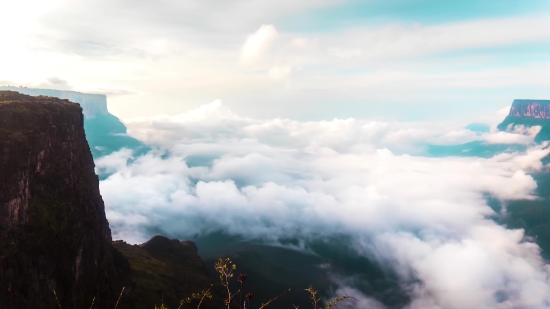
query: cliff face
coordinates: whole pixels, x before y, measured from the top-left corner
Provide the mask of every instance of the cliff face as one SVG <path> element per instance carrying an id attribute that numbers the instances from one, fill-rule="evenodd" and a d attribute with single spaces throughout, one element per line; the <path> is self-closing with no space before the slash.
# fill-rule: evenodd
<path id="1" fill-rule="evenodd" d="M 518 99 L 514 100 L 509 113 L 509 116 L 523 118 L 548 119 L 550 119 L 550 100 L 523 100 Z"/>
<path id="2" fill-rule="evenodd" d="M 96 158 L 107 155 L 122 148 L 127 148 L 135 150 L 139 153 L 142 151 L 147 151 L 146 147 L 139 141 L 127 135 L 127 130 L 124 124 L 115 116 L 108 112 L 106 96 L 102 94 L 89 94 L 71 91 L 67 91 L 7 86 L 0 86 L 0 91 L 3 90 L 15 91 L 23 94 L 35 96 L 49 96 L 64 99 L 80 104 L 84 118 L 84 126 L 88 142 L 94 158 Z"/>
<path id="3" fill-rule="evenodd" d="M 94 172 L 94 162 L 84 133 L 82 108 L 77 104 L 50 97 L 32 97 L 13 92 L 0 91 L 0 300 L 1 308 L 53 308 L 58 307 L 53 293 L 54 289 L 63 309 L 80 308 L 89 308 L 95 296 L 95 308 L 110 308 L 116 293 L 117 284 L 121 284 L 129 267 L 122 257 L 113 253 L 110 230 L 105 215 L 104 205 L 99 192 L 99 181 Z"/>
<path id="4" fill-rule="evenodd" d="M 514 100 L 509 113 L 502 123 L 499 124 L 497 128 L 502 131 L 508 130 L 520 125 L 525 127 L 540 126 L 541 130 L 535 138 L 535 142 L 540 142 L 550 140 L 550 100 L 527 100 L 517 99 Z"/>

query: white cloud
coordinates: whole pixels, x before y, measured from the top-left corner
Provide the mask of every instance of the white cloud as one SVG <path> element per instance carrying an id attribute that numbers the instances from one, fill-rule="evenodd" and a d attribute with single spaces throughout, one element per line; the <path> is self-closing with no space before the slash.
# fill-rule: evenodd
<path id="1" fill-rule="evenodd" d="M 47 81 L 52 84 L 55 85 L 67 86 L 69 85 L 68 81 L 58 77 L 54 76 L 51 77 L 47 79 Z"/>
<path id="2" fill-rule="evenodd" d="M 373 115 L 371 111 L 381 105 L 407 102 L 434 114 L 436 109 L 422 105 L 451 106 L 465 110 L 462 103 L 482 100 L 490 109 L 507 104 L 515 97 L 542 97 L 550 95 L 548 63 L 534 47 L 533 55 L 522 51 L 518 56 L 505 48 L 525 44 L 545 44 L 550 38 L 545 16 L 535 15 L 425 25 L 394 20 L 369 25 L 354 23 L 327 31 L 301 31 L 290 26 L 275 28 L 290 15 L 340 5 L 343 1 L 246 1 L 242 0 L 185 2 L 170 0 L 161 2 L 141 1 L 138 6 L 126 1 L 49 1 L 47 6 L 39 1 L 24 0 L 9 5 L 0 19 L 0 32 L 9 44 L 0 49 L 0 79 L 16 85 L 38 85 L 51 76 L 62 76 L 76 89 L 89 89 L 91 85 L 104 85 L 101 90 L 128 89 L 144 95 L 112 97 L 110 109 L 116 114 L 125 117 L 178 112 L 182 104 L 187 108 L 197 107 L 196 102 L 205 102 L 221 97 L 240 113 L 256 117 L 272 116 L 325 118 L 337 111 L 350 115 Z M 275 84 L 271 79 L 287 81 Z M 513 54 L 518 61 L 508 61 Z M 403 112 L 399 116 L 405 117 L 411 113 Z M 128 4 L 134 8 L 129 15 Z M 260 106 L 252 110 L 249 105 Z"/>
<path id="3" fill-rule="evenodd" d="M 131 133 L 165 149 L 134 159 L 125 151 L 97 160 L 97 169 L 114 173 L 100 184 L 114 237 L 128 237 L 129 242 L 140 242 L 148 237 L 148 229 L 181 236 L 221 230 L 231 234 L 275 241 L 281 237 L 320 238 L 337 234 L 350 236 L 352 249 L 392 266 L 414 297 L 409 308 L 460 308 L 463 303 L 469 308 L 543 308 L 550 297 L 550 272 L 542 260 L 537 246 L 524 240 L 523 230 L 508 230 L 490 219 L 498 215 L 487 205 L 486 194 L 502 201 L 535 198 L 536 182 L 526 173 L 543 169 L 541 160 L 550 150 L 535 146 L 522 153 L 503 153 L 490 158 L 430 158 L 421 156 L 419 145 L 436 142 L 468 141 L 480 137 L 463 129 L 460 123 L 397 123 L 352 119 L 315 122 L 301 122 L 284 119 L 259 120 L 240 117 L 226 108 L 219 101 L 179 115 L 136 119 L 127 122 Z M 351 291 L 354 287 L 347 283 L 340 286 Z M 413 151 L 418 155 L 404 154 Z"/>
<path id="4" fill-rule="evenodd" d="M 291 74 L 292 70 L 292 68 L 287 66 L 275 66 L 270 69 L 269 68 L 268 75 L 274 80 L 280 80 L 285 79 Z"/>
<path id="5" fill-rule="evenodd" d="M 429 25 L 418 25 L 414 26 L 401 24 L 396 24 L 375 28 L 361 28 L 351 29 L 339 34 L 339 38 L 333 37 L 331 41 L 342 43 L 338 46 L 345 48 L 350 46 L 363 47 L 367 57 L 374 58 L 388 58 L 431 54 L 444 51 L 491 47 L 529 42 L 533 41 L 550 39 L 550 32 L 549 23 L 546 16 L 535 16 L 467 21 L 463 21 L 456 23 Z"/>
<path id="6" fill-rule="evenodd" d="M 108 96 L 113 96 L 132 95 L 136 95 L 141 94 L 136 91 L 130 88 L 126 87 L 120 87 L 100 86 L 92 86 L 84 88 L 79 88 L 75 89 L 75 90 L 86 93 L 93 93 L 104 94 Z"/>
<path id="7" fill-rule="evenodd" d="M 256 60 L 263 55 L 274 41 L 278 35 L 276 28 L 272 25 L 262 25 L 256 32 L 248 36 L 245 43 L 241 49 L 241 61 L 246 62 L 252 62 Z"/>

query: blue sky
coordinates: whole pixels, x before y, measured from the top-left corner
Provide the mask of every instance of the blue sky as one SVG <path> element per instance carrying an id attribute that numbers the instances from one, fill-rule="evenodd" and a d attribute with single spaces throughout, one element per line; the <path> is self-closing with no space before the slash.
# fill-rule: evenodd
<path id="1" fill-rule="evenodd" d="M 428 24 L 436 24 L 490 18 L 510 17 L 521 15 L 529 15 L 544 12 L 550 10 L 550 2 L 542 0 L 529 0 L 525 1 L 517 0 L 473 0 L 451 1 L 427 0 L 368 0 L 366 1 L 342 1 L 342 4 L 310 10 L 305 12 L 299 12 L 283 17 L 281 21 L 283 29 L 294 31 L 328 31 L 353 25 L 382 25 L 386 23 L 395 21 Z"/>
<path id="2" fill-rule="evenodd" d="M 105 93 L 109 95 L 109 107 L 116 115 L 126 118 L 164 114 L 174 115 L 219 99 L 240 115 L 264 118 L 280 117 L 304 120 L 362 117 L 408 120 L 474 118 L 507 107 L 514 98 L 550 98 L 550 1 L 339 1 L 333 0 L 305 1 L 249 1 L 243 0 L 182 2 L 173 0 L 136 2 L 127 0 L 111 1 L 23 0 L 9 5 L 0 15 L 0 34 L 12 43 L 0 51 L 0 84 L 7 84 Z"/>

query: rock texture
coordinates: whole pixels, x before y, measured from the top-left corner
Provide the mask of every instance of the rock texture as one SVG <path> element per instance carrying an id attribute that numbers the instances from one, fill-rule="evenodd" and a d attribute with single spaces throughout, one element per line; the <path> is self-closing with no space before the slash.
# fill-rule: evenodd
<path id="1" fill-rule="evenodd" d="M 514 100 L 509 113 L 509 116 L 514 117 L 525 118 L 546 119 L 550 119 L 550 100 L 529 100 L 517 99 Z"/>
<path id="2" fill-rule="evenodd" d="M 64 309 L 79 308 L 89 308 L 95 298 L 94 308 L 111 308 L 120 288 L 128 279 L 129 266 L 126 259 L 114 251 L 108 224 L 91 153 L 84 133 L 82 108 L 77 104 L 51 97 L 34 97 L 8 91 L 0 91 L 0 308 L 57 308 L 57 303 L 53 291 L 55 290 L 60 304 Z"/>
<path id="3" fill-rule="evenodd" d="M 498 129 L 502 131 L 508 131 L 512 130 L 517 126 L 531 127 L 536 126 L 540 126 L 541 128 L 535 139 L 536 142 L 541 142 L 550 140 L 550 100 L 533 100 L 515 99 L 513 102 L 508 115 L 503 122 L 498 125 Z"/>

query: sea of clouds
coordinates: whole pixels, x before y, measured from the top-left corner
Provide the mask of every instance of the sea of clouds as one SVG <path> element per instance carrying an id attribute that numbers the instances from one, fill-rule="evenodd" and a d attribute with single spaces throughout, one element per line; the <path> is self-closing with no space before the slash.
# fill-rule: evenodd
<path id="1" fill-rule="evenodd" d="M 179 115 L 132 119 L 125 122 L 131 135 L 157 148 L 143 156 L 134 157 L 131 150 L 124 150 L 96 160 L 97 172 L 108 177 L 99 184 L 114 238 L 138 244 L 149 238 L 152 230 L 168 235 L 191 235 L 220 231 L 246 238 L 275 242 L 284 238 L 319 239 L 341 234 L 352 240 L 350 246 L 357 252 L 376 259 L 399 275 L 413 299 L 407 309 L 454 308 L 550 308 L 550 270 L 541 257 L 539 246 L 526 240 L 523 230 L 510 230 L 492 221 L 498 215 L 487 203 L 488 195 L 504 204 L 510 200 L 535 199 L 536 181 L 528 174 L 547 168 L 540 162 L 550 151 L 532 142 L 536 131 L 478 133 L 463 129 L 466 123 L 444 122 L 409 123 L 353 119 L 335 119 L 331 121 L 303 122 L 285 119 L 248 119 L 235 114 L 218 101 Z M 527 151 L 498 154 L 490 158 L 462 157 L 435 158 L 425 155 L 426 144 L 453 145 L 471 141 L 506 144 L 518 143 L 528 146 Z M 381 304 L 344 284 L 336 293 L 348 293 L 360 298 L 359 308 L 385 308 Z"/>

